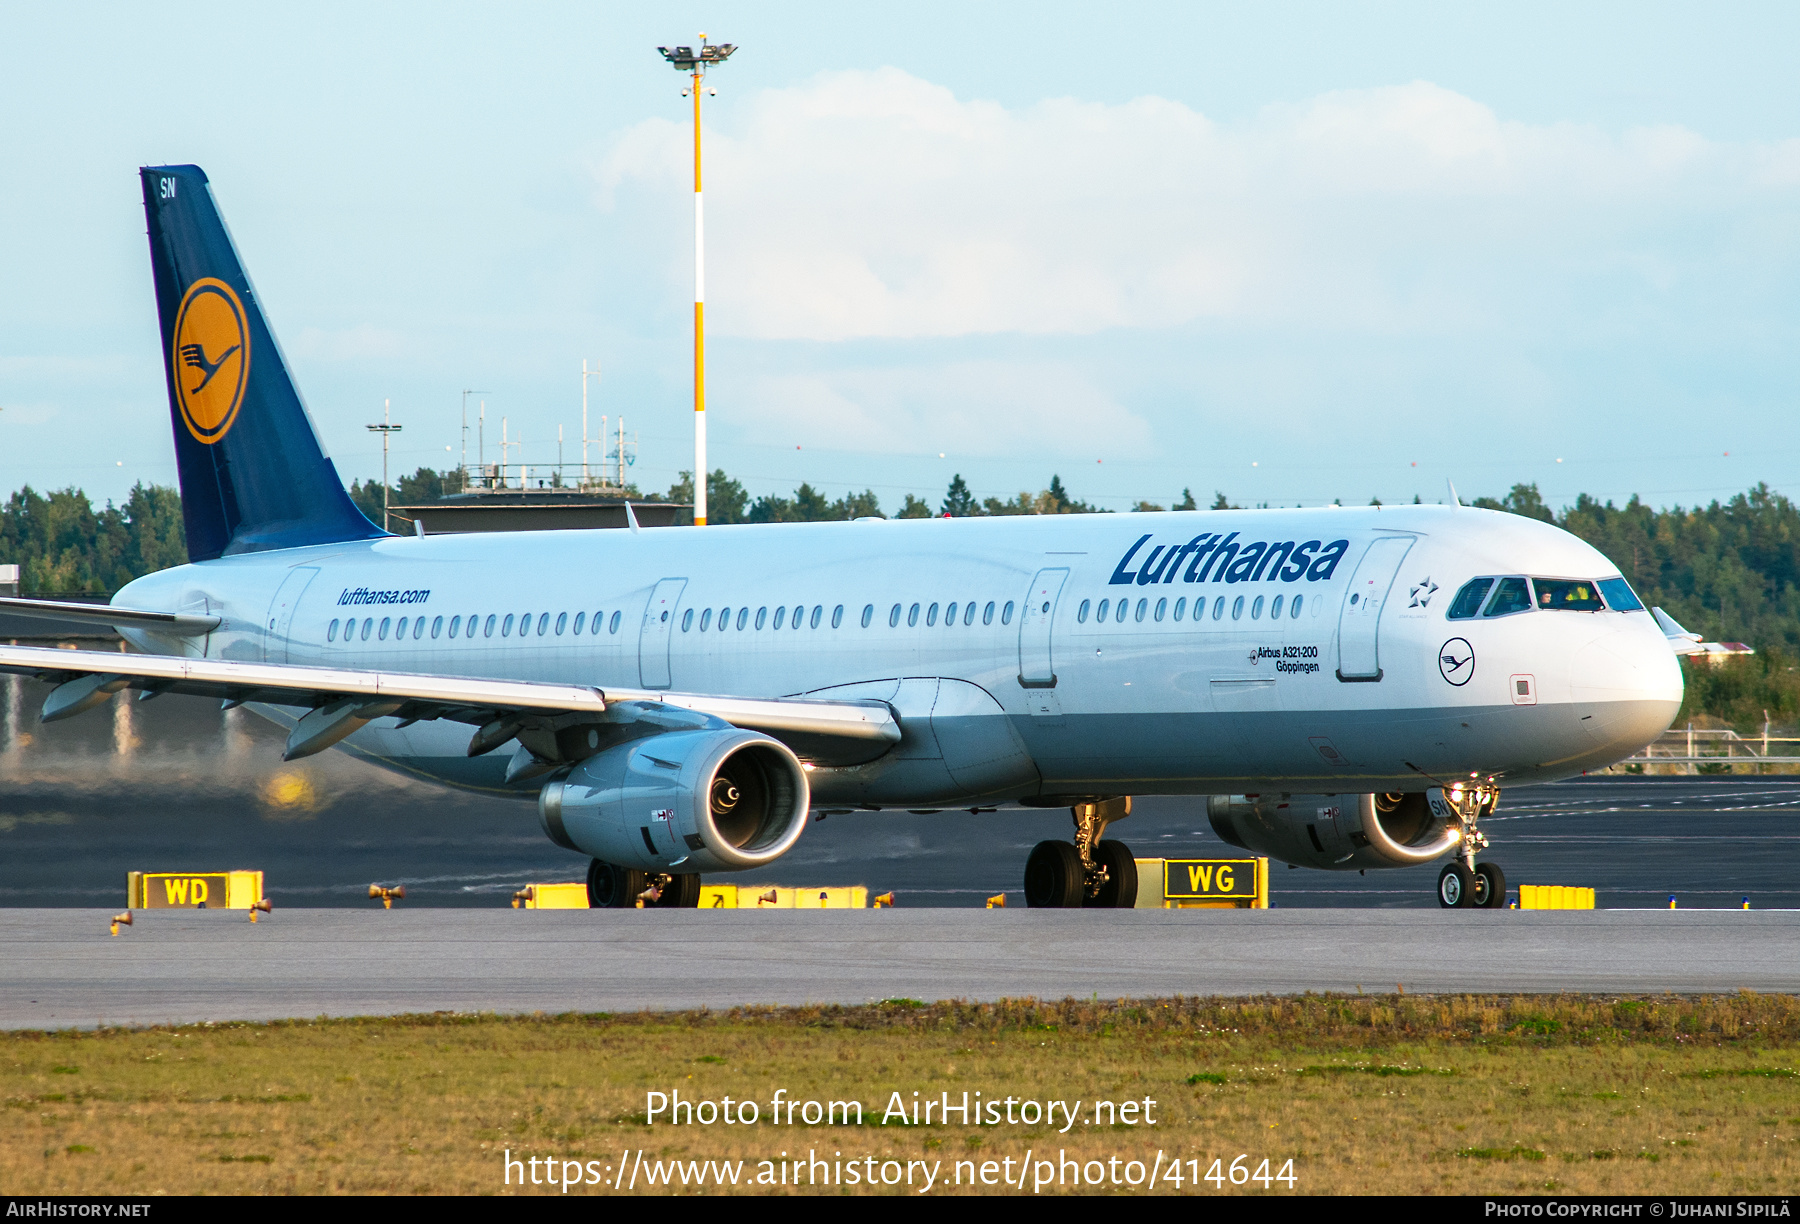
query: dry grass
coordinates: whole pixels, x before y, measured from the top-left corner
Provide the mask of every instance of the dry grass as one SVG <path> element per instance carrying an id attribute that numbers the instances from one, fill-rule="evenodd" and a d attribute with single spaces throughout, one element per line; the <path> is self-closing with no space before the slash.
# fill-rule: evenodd
<path id="1" fill-rule="evenodd" d="M 622 1149 L 657 1158 L 744 1159 L 749 1182 L 760 1159 L 781 1153 L 941 1162 L 945 1179 L 960 1161 L 1074 1158 L 1167 1159 L 1271 1158 L 1271 1172 L 1290 1159 L 1301 1192 L 1771 1193 L 1795 1185 L 1800 1171 L 1800 999 L 1746 995 L 1710 998 L 1397 997 L 911 1005 L 617 1016 L 427 1017 L 0 1035 L 0 1183 L 11 1193 L 504 1192 L 501 1153 L 618 1165 Z M 892 1091 L 1046 1099 L 1155 1099 L 1156 1126 L 990 1126 L 874 1126 Z M 645 1092 L 674 1088 L 694 1097 L 763 1102 L 761 1126 L 645 1126 Z M 766 1105 L 778 1087 L 797 1099 L 859 1099 L 872 1111 L 864 1127 L 772 1127 Z"/>

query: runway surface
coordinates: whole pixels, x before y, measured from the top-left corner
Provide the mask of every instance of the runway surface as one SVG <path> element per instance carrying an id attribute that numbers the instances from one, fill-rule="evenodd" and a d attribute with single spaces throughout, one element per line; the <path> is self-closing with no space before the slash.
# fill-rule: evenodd
<path id="1" fill-rule="evenodd" d="M 580 879 L 586 860 L 551 845 L 528 802 L 448 791 L 330 752 L 287 767 L 279 759 L 283 734 L 242 709 L 222 714 L 215 703 L 167 695 L 147 704 L 122 701 L 46 728 L 34 720 L 47 686 L 24 680 L 0 705 L 0 906 L 120 906 L 127 871 L 261 868 L 277 905 L 366 907 L 369 882 L 405 883 L 408 907 L 506 907 L 512 893 L 527 882 Z M 1485 828 L 1510 882 L 1594 886 L 1600 906 L 1665 906 L 1671 893 L 1686 907 L 1800 908 L 1800 884 L 1792 865 L 1800 845 L 1800 778 L 1731 776 L 1654 779 L 1606 777 L 1508 791 Z M 810 826 L 794 851 L 752 882 L 809 886 L 866 884 L 875 892 L 894 891 L 900 907 L 978 906 L 1002 891 L 1016 907 L 1024 861 L 1036 841 L 1071 835 L 1064 811 L 1005 811 L 991 814 L 886 812 L 837 816 Z M 1435 865 L 1366 875 L 1275 869 L 1271 898 L 1278 908 L 1434 908 Z M 1111 832 L 1142 856 L 1239 854 L 1212 835 L 1201 800 L 1147 798 Z"/>
<path id="2" fill-rule="evenodd" d="M 238 911 L 147 911 L 120 937 L 108 936 L 106 910 L 0 910 L 0 1027 L 25 1028 L 452 1011 L 620 1012 L 755 1004 L 860 1003 L 886 998 L 1133 997 L 1317 991 L 1500 992 L 1632 992 L 1800 991 L 1800 913 L 1724 911 L 1546 912 L 1262 911 L 677 911 L 283 910 L 253 925 Z"/>

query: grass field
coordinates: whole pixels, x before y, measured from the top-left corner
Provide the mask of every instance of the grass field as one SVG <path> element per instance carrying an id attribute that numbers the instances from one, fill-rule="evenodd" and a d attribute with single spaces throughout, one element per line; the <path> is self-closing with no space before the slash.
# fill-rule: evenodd
<path id="1" fill-rule="evenodd" d="M 794 1171 L 778 1161 L 815 1152 L 835 1167 L 915 1176 L 883 1191 L 920 1193 L 935 1162 L 934 1193 L 1008 1193 L 1007 1185 L 980 1185 L 984 1165 L 1047 1192 L 1106 1191 L 1142 1192 L 1155 1166 L 1161 1193 L 1285 1192 L 1284 1168 L 1302 1193 L 1781 1193 L 1800 1182 L 1800 999 L 1744 995 L 1708 998 L 1382 997 L 928 1005 L 899 1000 L 875 1006 L 616 1016 L 434 1017 L 0 1035 L 0 1184 L 8 1193 L 563 1193 L 557 1185 L 505 1184 L 504 1157 L 555 1160 L 559 1176 L 595 1178 L 568 1193 L 608 1193 L 622 1165 L 643 1192 L 697 1192 L 681 1174 L 718 1175 L 680 1161 L 743 1162 L 737 1193 L 796 1190 L 755 1180 Z M 967 1093 L 1016 1102 L 1014 1125 L 881 1123 L 884 1108 Z M 678 1091 L 688 1100 L 758 1101 L 757 1125 L 646 1125 L 647 1093 Z M 861 1101 L 863 1125 L 773 1124 L 769 1104 L 779 1089 L 789 1101 Z M 1070 1102 L 1051 1123 L 1022 1121 L 1022 1100 Z M 866 1185 L 797 1188 L 866 1194 Z"/>

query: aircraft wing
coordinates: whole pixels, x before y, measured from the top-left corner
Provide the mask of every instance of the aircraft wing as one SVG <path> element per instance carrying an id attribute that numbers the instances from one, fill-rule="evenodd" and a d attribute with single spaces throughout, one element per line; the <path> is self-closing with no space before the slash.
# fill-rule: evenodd
<path id="1" fill-rule="evenodd" d="M 669 730 L 723 724 L 764 732 L 790 745 L 798 754 L 830 765 L 871 761 L 901 739 L 901 729 L 886 702 L 747 698 L 633 689 L 134 654 L 0 645 L 0 673 L 27 674 L 58 685 L 46 698 L 40 720 L 48 723 L 92 709 L 124 689 L 142 690 L 146 698 L 166 692 L 219 698 L 233 705 L 252 702 L 311 708 L 290 734 L 284 759 L 292 760 L 324 750 L 376 718 L 393 716 L 405 721 L 447 719 L 476 726 L 467 752 L 476 757 L 517 738 L 542 764 L 558 760 L 557 734 L 577 727 L 647 722 Z"/>
<path id="2" fill-rule="evenodd" d="M 221 618 L 215 616 L 182 614 L 124 608 L 111 605 L 5 597 L 0 597 L 0 613 L 62 621 L 72 621 L 101 626 L 132 626 L 175 636 L 203 636 L 220 626 Z"/>

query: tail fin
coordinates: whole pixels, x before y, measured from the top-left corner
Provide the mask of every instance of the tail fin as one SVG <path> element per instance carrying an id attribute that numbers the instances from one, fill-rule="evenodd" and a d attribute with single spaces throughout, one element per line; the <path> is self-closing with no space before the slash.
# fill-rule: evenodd
<path id="1" fill-rule="evenodd" d="M 385 535 L 354 506 L 324 450 L 265 319 L 200 167 L 188 165 L 140 168 L 148 227 L 189 556 L 193 560 L 305 545 L 375 538 Z"/>

